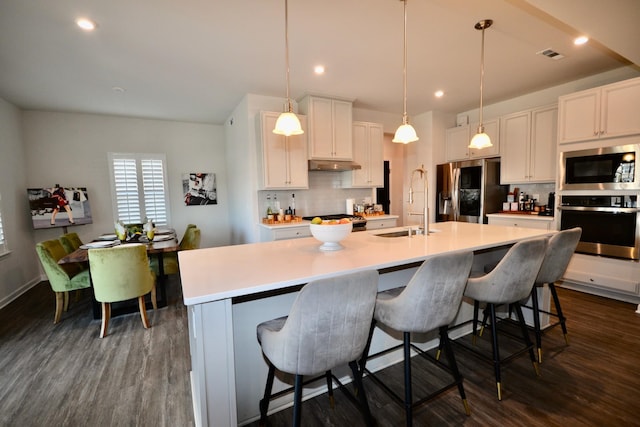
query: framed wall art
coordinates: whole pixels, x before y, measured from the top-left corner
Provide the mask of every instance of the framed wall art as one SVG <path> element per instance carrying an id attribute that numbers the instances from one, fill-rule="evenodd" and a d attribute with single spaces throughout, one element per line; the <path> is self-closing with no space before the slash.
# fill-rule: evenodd
<path id="1" fill-rule="evenodd" d="M 63 187 L 56 184 L 47 188 L 30 188 L 27 190 L 33 226 L 34 229 L 57 227 L 64 227 L 74 225 L 88 224 L 92 223 L 92 215 L 86 187 Z"/>
<path id="2" fill-rule="evenodd" d="M 217 194 L 216 177 L 215 173 L 185 173 L 182 177 L 184 200 L 186 206 L 211 205 L 217 204 Z"/>

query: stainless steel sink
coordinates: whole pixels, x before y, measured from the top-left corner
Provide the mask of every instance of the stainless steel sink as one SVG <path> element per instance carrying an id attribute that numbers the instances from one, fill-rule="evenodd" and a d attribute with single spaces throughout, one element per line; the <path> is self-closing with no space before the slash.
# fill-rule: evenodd
<path id="1" fill-rule="evenodd" d="M 384 233 L 379 234 L 375 234 L 375 236 L 380 237 L 386 237 L 390 238 L 395 237 L 406 237 L 408 236 L 408 232 L 409 231 L 405 230 L 403 231 L 399 231 Z"/>
<path id="2" fill-rule="evenodd" d="M 381 237 L 391 238 L 402 237 L 408 237 L 409 230 L 401 230 L 399 231 L 388 232 L 386 233 L 374 234 L 374 236 Z M 441 231 L 432 229 L 430 231 L 429 229 L 429 234 L 435 233 Z M 412 234 L 415 235 L 415 230 L 412 230 Z M 421 235 L 421 232 L 420 234 L 417 235 Z"/>

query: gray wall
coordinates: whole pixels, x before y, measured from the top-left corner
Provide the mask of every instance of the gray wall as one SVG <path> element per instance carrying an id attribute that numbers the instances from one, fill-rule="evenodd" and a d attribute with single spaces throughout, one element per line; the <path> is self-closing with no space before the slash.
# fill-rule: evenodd
<path id="1" fill-rule="evenodd" d="M 0 99 L 0 193 L 4 232 L 10 254 L 0 257 L 0 308 L 5 305 L 39 281 L 38 264 L 35 253 L 31 222 L 26 195 L 26 181 L 28 170 L 22 143 L 21 122 L 21 113 L 19 109 Z"/>
<path id="2" fill-rule="evenodd" d="M 171 216 L 171 224 L 181 237 L 187 223 L 196 223 L 202 230 L 202 247 L 229 245 L 227 174 L 223 127 L 215 125 L 153 120 L 100 115 L 33 111 L 22 111 L 8 103 L 0 100 L 0 190 L 4 223 L 10 254 L 0 259 L 0 307 L 11 301 L 42 278 L 34 248 L 35 242 L 58 237 L 62 232 L 61 228 L 32 230 L 25 188 L 49 186 L 56 183 L 69 187 L 86 186 L 93 214 L 93 224 L 68 228 L 79 234 L 82 240 L 87 241 L 102 233 L 112 232 L 114 223 L 107 157 L 108 152 L 166 153 Z M 218 204 L 209 206 L 184 206 L 181 175 L 190 172 L 213 172 L 217 176 Z"/>

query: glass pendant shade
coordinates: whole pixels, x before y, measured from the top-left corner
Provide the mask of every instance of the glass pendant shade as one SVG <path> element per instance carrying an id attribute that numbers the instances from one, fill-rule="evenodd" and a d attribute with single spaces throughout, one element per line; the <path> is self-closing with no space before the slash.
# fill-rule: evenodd
<path id="1" fill-rule="evenodd" d="M 286 136 L 299 135 L 304 133 L 303 129 L 301 128 L 301 124 L 297 116 L 292 112 L 282 112 L 277 120 L 272 133 Z"/>
<path id="2" fill-rule="evenodd" d="M 289 95 L 290 83 L 289 72 L 290 74 L 289 55 L 288 30 L 288 1 L 285 0 L 285 48 L 286 70 L 286 85 L 287 107 L 287 111 L 281 113 L 276 122 L 276 123 L 272 133 L 286 136 L 299 135 L 304 134 L 304 131 L 298 118 L 293 112 L 291 99 Z"/>
<path id="3" fill-rule="evenodd" d="M 469 148 L 481 149 L 490 147 L 494 144 L 492 144 L 489 136 L 485 133 L 479 129 L 479 132 L 475 134 L 472 138 L 470 143 Z"/>
<path id="4" fill-rule="evenodd" d="M 491 147 L 493 146 L 489 136 L 484 132 L 483 119 L 483 90 L 484 68 L 484 30 L 488 28 L 493 24 L 493 20 L 489 19 L 485 19 L 475 24 L 474 29 L 482 31 L 481 48 L 480 81 L 480 96 L 479 119 L 479 123 L 477 133 L 472 138 L 468 147 L 469 148 L 481 149 Z"/>
<path id="5" fill-rule="evenodd" d="M 403 0 L 404 16 L 403 49 L 404 47 L 403 58 L 403 123 L 398 127 L 392 140 L 393 143 L 398 143 L 407 144 L 418 140 L 417 134 L 414 128 L 408 123 L 407 114 L 407 86 L 406 82 L 407 56 L 407 0 Z"/>
<path id="6" fill-rule="evenodd" d="M 414 128 L 408 123 L 405 123 L 398 127 L 392 140 L 392 142 L 397 143 L 407 144 L 418 140 L 419 139 Z"/>

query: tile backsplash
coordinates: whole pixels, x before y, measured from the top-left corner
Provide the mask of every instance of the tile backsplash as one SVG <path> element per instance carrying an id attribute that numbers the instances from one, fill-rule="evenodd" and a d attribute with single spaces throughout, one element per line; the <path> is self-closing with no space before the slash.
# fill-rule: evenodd
<path id="1" fill-rule="evenodd" d="M 548 200 L 549 193 L 555 191 L 555 183 L 538 183 L 536 184 L 511 184 L 509 187 L 509 191 L 514 191 L 514 188 L 518 188 L 520 192 L 524 192 L 526 194 L 530 196 L 539 195 L 538 203 L 542 205 L 546 205 Z"/>
<path id="2" fill-rule="evenodd" d="M 275 195 L 282 209 L 287 209 L 291 202 L 293 193 L 295 196 L 296 215 L 305 216 L 346 213 L 346 198 L 352 198 L 360 203 L 364 198 L 369 197 L 375 202 L 376 189 L 364 188 L 342 188 L 343 177 L 347 172 L 341 172 L 311 171 L 309 175 L 309 189 L 283 190 L 268 190 L 258 191 L 259 204 L 260 210 L 259 214 L 260 218 L 265 216 L 267 207 L 267 195 L 273 200 Z"/>

